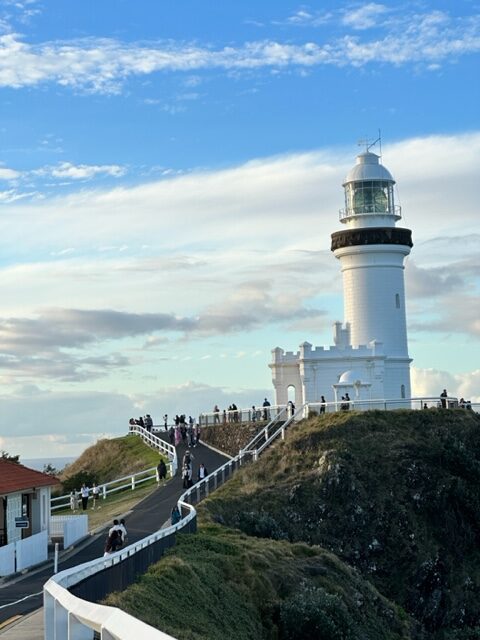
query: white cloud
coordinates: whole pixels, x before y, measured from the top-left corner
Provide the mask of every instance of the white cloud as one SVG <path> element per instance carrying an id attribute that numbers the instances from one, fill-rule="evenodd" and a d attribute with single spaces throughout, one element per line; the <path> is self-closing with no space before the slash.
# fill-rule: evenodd
<path id="1" fill-rule="evenodd" d="M 469 372 L 456 374 L 452 374 L 446 371 L 435 369 L 420 369 L 413 366 L 411 371 L 412 379 L 412 388 L 414 396 L 418 397 L 423 396 L 437 398 L 445 387 L 448 391 L 449 395 L 460 398 L 462 397 L 476 403 L 480 403 L 480 369 Z"/>
<path id="2" fill-rule="evenodd" d="M 405 64 L 422 62 L 427 65 L 438 64 L 480 50 L 480 21 L 477 15 L 459 19 L 437 11 L 431 13 L 402 15 L 400 19 L 384 23 L 384 33 L 373 39 L 361 39 L 356 32 L 366 29 L 385 9 L 383 4 L 370 3 L 345 15 L 343 19 L 346 26 L 353 27 L 357 35 L 343 34 L 334 40 L 323 43 L 309 42 L 294 44 L 265 40 L 248 42 L 239 46 L 227 46 L 217 49 L 190 44 L 167 42 L 147 44 L 129 44 L 110 39 L 91 38 L 66 42 L 51 42 L 35 45 L 24 42 L 18 34 L 10 33 L 0 36 L 0 86 L 19 88 L 51 82 L 67 87 L 105 93 L 118 93 L 126 79 L 133 76 L 165 71 L 186 73 L 190 76 L 201 70 L 239 71 L 327 65 L 342 66 L 350 65 L 358 67 L 371 63 Z M 297 16 L 298 21 L 319 20 L 318 16 L 302 10 Z"/>
<path id="3" fill-rule="evenodd" d="M 357 30 L 362 30 L 370 28 L 376 25 L 378 17 L 383 15 L 389 10 L 385 5 L 372 2 L 370 2 L 358 8 L 347 10 L 344 15 L 342 20 L 343 24 L 350 26 Z"/>
<path id="4" fill-rule="evenodd" d="M 94 177 L 98 175 L 106 175 L 114 177 L 119 177 L 124 175 L 126 171 L 125 168 L 118 165 L 87 165 L 85 164 L 75 165 L 69 162 L 62 162 L 56 166 L 45 169 L 44 171 L 55 178 L 68 178 L 76 180 L 86 180 Z"/>
<path id="5" fill-rule="evenodd" d="M 9 181 L 15 180 L 19 178 L 21 174 L 21 173 L 15 170 L 5 167 L 1 167 L 0 165 L 0 180 Z"/>

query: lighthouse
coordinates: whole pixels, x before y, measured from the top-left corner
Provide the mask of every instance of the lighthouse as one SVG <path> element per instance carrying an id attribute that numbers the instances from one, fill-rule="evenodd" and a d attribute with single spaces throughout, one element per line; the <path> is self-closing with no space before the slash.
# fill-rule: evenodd
<path id="1" fill-rule="evenodd" d="M 338 401 L 345 393 L 361 407 L 368 408 L 368 400 L 386 399 L 397 402 L 411 397 L 410 378 L 410 362 L 407 338 L 404 279 L 404 263 L 413 245 L 411 230 L 396 225 L 401 219 L 401 208 L 395 201 L 395 181 L 390 173 L 380 162 L 380 156 L 367 149 L 358 155 L 354 166 L 348 173 L 343 183 L 345 202 L 338 219 L 344 228 L 331 235 L 331 250 L 340 263 L 343 284 L 344 322 L 334 322 L 333 346 L 313 348 L 310 342 L 301 343 L 298 352 L 285 351 L 278 347 L 272 351 L 273 359 L 270 365 L 278 405 L 292 399 L 297 403 L 318 402 L 322 395 L 328 400 Z"/>

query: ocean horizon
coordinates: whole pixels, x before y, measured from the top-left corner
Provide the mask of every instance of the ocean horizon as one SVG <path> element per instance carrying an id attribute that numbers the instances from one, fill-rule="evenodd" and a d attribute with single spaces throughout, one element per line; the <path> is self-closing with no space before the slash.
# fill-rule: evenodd
<path id="1" fill-rule="evenodd" d="M 76 458 L 71 456 L 69 457 L 61 457 L 39 458 L 20 458 L 20 463 L 27 467 L 40 471 L 43 471 L 45 465 L 51 464 L 54 468 L 60 471 L 67 465 L 72 463 Z"/>

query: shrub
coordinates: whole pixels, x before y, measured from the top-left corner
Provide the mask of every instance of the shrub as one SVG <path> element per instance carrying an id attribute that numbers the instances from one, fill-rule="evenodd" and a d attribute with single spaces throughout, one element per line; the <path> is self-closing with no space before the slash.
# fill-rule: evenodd
<path id="1" fill-rule="evenodd" d="M 309 585 L 304 583 L 301 588 L 280 605 L 279 618 L 280 640 L 332 640 L 347 640 L 356 638 L 353 621 L 340 597 L 328 593 L 322 588 Z"/>

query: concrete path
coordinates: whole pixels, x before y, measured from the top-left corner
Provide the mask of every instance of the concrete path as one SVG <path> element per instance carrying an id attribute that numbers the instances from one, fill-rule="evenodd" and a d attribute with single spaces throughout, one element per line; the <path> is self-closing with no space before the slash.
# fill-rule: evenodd
<path id="1" fill-rule="evenodd" d="M 128 533 L 128 544 L 135 542 L 160 529 L 170 515 L 171 509 L 183 492 L 180 468 L 176 476 L 163 487 L 158 488 L 135 507 L 126 519 L 126 525 Z M 23 616 L 43 606 L 43 584 L 53 575 L 53 563 L 49 562 L 37 570 L 3 583 L 0 587 L 0 623 L 19 615 Z M 103 555 L 106 533 L 104 532 L 93 536 L 73 550 L 64 554 L 59 563 L 59 571 L 78 565 Z M 199 464 L 203 462 L 210 473 L 226 462 L 228 458 L 200 444 L 193 451 L 193 470 L 195 479 Z M 185 448 L 181 445 L 177 449 L 180 467 Z M 7 631 L 0 628 L 0 635 L 3 640 Z M 19 639 L 23 636 L 14 636 Z M 37 637 L 27 636 L 32 639 Z M 19 627 L 18 622 L 15 627 Z"/>
<path id="2" fill-rule="evenodd" d="M 43 607 L 25 616 L 21 616 L 21 618 L 9 624 L 7 628 L 3 630 L 0 627 L 0 635 L 3 640 L 44 640 Z"/>

